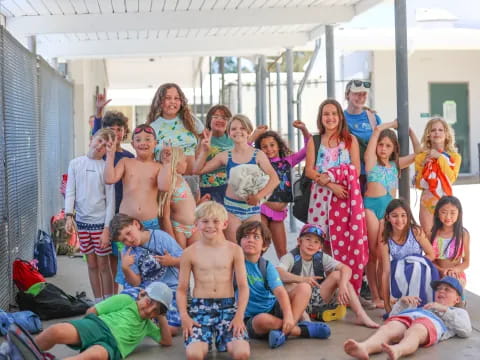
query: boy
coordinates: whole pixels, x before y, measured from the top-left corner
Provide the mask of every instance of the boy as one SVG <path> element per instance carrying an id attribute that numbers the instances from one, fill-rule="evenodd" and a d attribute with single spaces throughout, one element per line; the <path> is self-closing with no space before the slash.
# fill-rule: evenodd
<path id="1" fill-rule="evenodd" d="M 107 154 L 105 172 L 105 179 L 108 184 L 113 184 L 121 180 L 123 181 L 124 192 L 119 211 L 141 221 L 145 228 L 154 230 L 160 229 L 158 221 L 158 191 L 167 191 L 170 186 L 168 172 L 171 171 L 154 160 L 154 149 L 157 143 L 155 131 L 149 126 L 144 124 L 136 127 L 132 136 L 132 145 L 136 151 L 137 157 L 133 159 L 127 158 L 122 158 L 114 168 L 114 158 L 116 146 L 116 140 L 113 138 L 107 145 Z M 159 170 L 164 167 L 165 174 Z"/>
<path id="2" fill-rule="evenodd" d="M 344 349 L 346 353 L 358 359 L 368 359 L 370 354 L 385 351 L 390 360 L 395 360 L 414 353 L 420 346 L 428 347 L 440 341 L 446 340 L 456 335 L 463 338 L 468 337 L 473 332 L 469 316 L 466 310 L 458 307 L 462 303 L 463 289 L 459 281 L 455 278 L 447 276 L 440 280 L 431 282 L 431 286 L 435 291 L 435 302 L 426 304 L 423 308 L 419 308 L 420 298 L 413 296 L 404 296 L 395 304 L 386 322 L 371 336 L 361 343 L 349 338 L 344 344 Z"/>
<path id="3" fill-rule="evenodd" d="M 66 227 L 67 233 L 72 233 L 74 229 L 73 214 L 74 209 L 80 244 L 80 250 L 82 254 L 86 255 L 90 282 L 96 303 L 109 297 L 113 294 L 113 279 L 108 256 L 111 252 L 108 229 L 108 225 L 114 213 L 115 197 L 113 185 L 106 185 L 104 179 L 105 162 L 103 158 L 106 150 L 106 145 L 114 135 L 110 129 L 102 129 L 95 134 L 91 140 L 88 154 L 74 159 L 69 164 L 65 199 Z"/>
<path id="4" fill-rule="evenodd" d="M 325 234 L 320 226 L 307 224 L 302 227 L 297 241 L 299 246 L 282 257 L 277 268 L 281 279 L 286 285 L 287 291 L 293 291 L 301 283 L 309 284 L 312 289 L 312 294 L 306 311 L 311 315 L 315 315 L 319 320 L 328 321 L 340 319 L 346 315 L 346 305 L 350 305 L 356 316 L 356 324 L 378 329 L 379 325 L 370 318 L 362 307 L 358 297 L 349 281 L 352 273 L 349 267 L 335 260 L 330 256 L 321 251 L 325 240 Z M 338 301 L 339 305 L 335 306 L 334 301 Z M 339 292 L 335 295 L 337 288 Z"/>
<path id="5" fill-rule="evenodd" d="M 160 281 L 166 284 L 173 291 L 173 299 L 167 314 L 167 319 L 172 335 L 176 335 L 181 325 L 175 299 L 175 291 L 177 290 L 180 259 L 182 253 L 182 249 L 175 240 L 168 234 L 160 230 L 145 230 L 140 221 L 124 214 L 116 214 L 113 218 L 110 224 L 111 237 L 113 242 L 117 241 L 123 243 L 125 246 L 122 253 L 122 267 L 126 280 L 124 290 L 121 292 L 136 298 L 141 290 L 152 283 Z"/>
<path id="6" fill-rule="evenodd" d="M 204 359 L 213 343 L 214 336 L 217 351 L 227 351 L 233 359 L 247 359 L 250 355 L 250 349 L 243 321 L 244 314 L 249 294 L 242 251 L 238 245 L 226 240 L 223 232 L 227 226 L 227 212 L 223 206 L 213 201 L 208 201 L 198 206 L 195 212 L 196 226 L 200 236 L 197 242 L 185 249 L 181 258 L 179 283 L 177 291 L 177 301 L 184 333 L 187 359 Z M 190 313 L 187 312 L 187 291 L 191 272 L 193 272 L 194 282 L 193 297 L 190 307 Z M 238 288 L 238 309 L 235 305 L 234 289 L 232 281 L 234 272 Z"/>
<path id="7" fill-rule="evenodd" d="M 52 325 L 37 336 L 35 340 L 42 352 L 50 349 L 57 344 L 65 344 L 82 353 L 69 359 L 115 360 L 127 357 L 142 341 L 144 337 L 149 336 L 162 345 L 170 346 L 172 342 L 165 315 L 172 299 L 172 293 L 168 286 L 160 282 L 155 282 L 140 293 L 137 301 L 126 295 L 116 295 L 87 310 L 87 315 L 82 319 Z M 158 325 L 150 320 L 155 319 Z"/>
<path id="8" fill-rule="evenodd" d="M 241 246 L 245 256 L 248 284 L 250 291 L 250 295 L 244 318 L 249 337 L 259 339 L 268 338 L 270 347 L 275 348 L 284 344 L 288 335 L 299 336 L 307 338 L 328 338 L 330 334 L 330 328 L 324 323 L 301 322 L 297 324 L 307 305 L 311 294 L 311 288 L 307 283 L 299 284 L 294 291 L 288 292 L 284 288 L 277 271 L 273 265 L 261 257 L 271 242 L 271 236 L 267 227 L 258 221 L 249 221 L 243 223 L 238 229 L 236 235 L 237 241 Z"/>

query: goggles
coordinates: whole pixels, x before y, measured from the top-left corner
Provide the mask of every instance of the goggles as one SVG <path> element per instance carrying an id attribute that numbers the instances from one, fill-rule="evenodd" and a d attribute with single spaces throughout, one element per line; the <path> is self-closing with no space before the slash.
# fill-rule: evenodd
<path id="1" fill-rule="evenodd" d="M 156 140 L 156 134 L 154 130 L 151 126 L 143 124 L 138 126 L 134 129 L 133 134 L 134 135 L 138 134 L 142 132 L 153 135 Z"/>

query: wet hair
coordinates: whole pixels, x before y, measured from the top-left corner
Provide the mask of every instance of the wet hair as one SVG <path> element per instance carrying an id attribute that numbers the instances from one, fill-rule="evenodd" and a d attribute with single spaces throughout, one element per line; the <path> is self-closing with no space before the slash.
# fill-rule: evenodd
<path id="1" fill-rule="evenodd" d="M 159 193 L 158 204 L 159 202 L 158 215 L 159 217 L 163 217 L 163 213 L 165 205 L 171 200 L 172 195 L 175 190 L 176 186 L 177 172 L 177 167 L 180 160 L 185 156 L 182 147 L 171 147 L 172 154 L 170 164 L 166 164 L 171 168 L 171 186 L 167 192 L 161 191 Z M 163 148 L 162 152 L 166 150 Z M 162 157 L 160 154 L 160 158 Z"/>
<path id="2" fill-rule="evenodd" d="M 200 135 L 196 132 L 193 115 L 190 110 L 188 105 L 188 101 L 185 95 L 181 89 L 177 84 L 173 83 L 165 83 L 160 86 L 157 90 L 154 96 L 147 119 L 146 124 L 149 125 L 153 122 L 159 117 L 163 115 L 162 110 L 162 104 L 165 100 L 166 93 L 168 89 L 175 88 L 179 95 L 181 103 L 179 111 L 177 115 L 181 119 L 186 130 L 189 131 L 197 137 Z"/>
<path id="3" fill-rule="evenodd" d="M 225 116 L 229 119 L 232 118 L 232 114 L 230 110 L 227 106 L 219 104 L 220 105 L 215 105 L 210 108 L 207 113 L 206 118 L 205 127 L 210 130 L 211 130 L 211 126 L 212 118 L 215 112 L 219 111 L 223 112 Z M 227 119 L 227 122 L 228 124 L 228 120 Z"/>
<path id="4" fill-rule="evenodd" d="M 249 134 L 251 134 L 253 131 L 253 126 L 249 118 L 246 116 L 242 114 L 235 114 L 230 120 L 227 125 L 227 133 L 231 133 L 230 132 L 231 125 L 235 120 L 240 122 L 242 125 L 242 126 L 246 128 Z"/>
<path id="5" fill-rule="evenodd" d="M 442 207 L 448 204 L 450 204 L 456 207 L 458 211 L 458 216 L 456 221 L 453 226 L 453 235 L 455 239 L 455 244 L 454 259 L 459 259 L 462 255 L 460 252 L 463 243 L 463 239 L 464 231 L 466 231 L 463 226 L 463 212 L 462 208 L 461 203 L 457 197 L 451 196 L 443 196 L 437 203 L 435 207 L 434 215 L 434 219 L 431 235 L 432 244 L 439 230 L 443 228 L 443 224 L 440 220 L 439 214 Z"/>
<path id="6" fill-rule="evenodd" d="M 393 146 L 393 151 L 388 160 L 390 161 L 394 161 L 395 164 L 397 168 L 398 175 L 400 176 L 399 156 L 400 150 L 398 139 L 396 134 L 393 130 L 389 129 L 385 129 L 380 132 L 377 142 L 377 146 L 384 138 L 387 138 L 392 142 Z M 382 166 L 386 166 L 388 164 L 382 164 L 377 154 L 377 163 Z"/>
<path id="7" fill-rule="evenodd" d="M 195 220 L 199 220 L 203 218 L 217 218 L 222 221 L 227 221 L 228 215 L 226 209 L 220 204 L 214 201 L 206 201 L 198 206 L 195 211 Z"/>
<path id="8" fill-rule="evenodd" d="M 334 105 L 337 111 L 339 119 L 339 123 L 336 134 L 333 134 L 328 140 L 328 144 L 331 138 L 338 139 L 338 141 L 342 141 L 345 142 L 345 148 L 350 149 L 352 142 L 352 136 L 349 131 L 343 110 L 340 104 L 337 100 L 331 99 L 326 99 L 320 104 L 318 113 L 317 118 L 317 125 L 320 135 L 324 135 L 326 130 L 322 123 L 322 116 L 323 110 L 326 105 Z"/>
<path id="9" fill-rule="evenodd" d="M 92 139 L 99 137 L 106 141 L 111 141 L 109 140 L 115 139 L 115 135 L 114 131 L 109 128 L 100 128 L 94 135 L 93 133 Z"/>
<path id="10" fill-rule="evenodd" d="M 272 137 L 277 143 L 279 150 L 279 158 L 283 158 L 291 154 L 292 152 L 288 147 L 286 143 L 279 134 L 275 131 L 269 130 L 262 134 L 257 138 L 255 142 L 255 146 L 256 148 L 261 150 L 261 144 L 263 140 L 269 137 Z"/>
<path id="11" fill-rule="evenodd" d="M 444 150 L 448 152 L 457 152 L 455 144 L 455 136 L 454 131 L 448 123 L 441 117 L 434 117 L 428 121 L 425 127 L 424 133 L 421 139 L 421 143 L 424 151 L 432 149 L 431 139 L 430 141 L 430 135 L 432 128 L 435 123 L 440 122 L 444 128 L 445 134 L 445 139 Z"/>
<path id="12" fill-rule="evenodd" d="M 120 232 L 126 227 L 131 225 L 134 224 L 134 221 L 137 221 L 140 226 L 140 230 L 144 230 L 144 226 L 143 226 L 142 222 L 132 217 L 125 214 L 119 213 L 117 213 L 112 219 L 109 226 L 110 232 L 110 240 L 113 241 L 118 241 L 119 235 L 120 237 Z"/>
<path id="13" fill-rule="evenodd" d="M 260 230 L 260 234 L 262 238 L 263 242 L 262 248 L 269 248 L 272 238 L 271 233 L 267 226 L 266 226 L 260 221 L 246 221 L 241 224 L 238 228 L 236 232 L 236 239 L 238 244 L 241 245 L 241 239 L 250 234 L 256 232 L 256 230 Z"/>
<path id="14" fill-rule="evenodd" d="M 128 126 L 128 119 L 122 112 L 116 111 L 107 111 L 103 117 L 102 120 L 102 127 L 104 128 L 108 128 L 113 126 L 117 126 L 122 127 L 125 129 L 124 139 L 126 139 L 129 131 Z"/>
<path id="15" fill-rule="evenodd" d="M 398 208 L 402 208 L 406 212 L 407 216 L 407 224 L 400 237 L 399 241 L 402 243 L 405 241 L 408 236 L 410 229 L 415 230 L 422 230 L 416 222 L 411 211 L 410 207 L 405 200 L 401 199 L 393 199 L 388 205 L 385 212 L 384 219 L 384 228 L 382 236 L 382 240 L 384 243 L 388 243 L 388 239 L 392 236 L 393 232 L 393 228 L 388 218 L 391 212 Z"/>

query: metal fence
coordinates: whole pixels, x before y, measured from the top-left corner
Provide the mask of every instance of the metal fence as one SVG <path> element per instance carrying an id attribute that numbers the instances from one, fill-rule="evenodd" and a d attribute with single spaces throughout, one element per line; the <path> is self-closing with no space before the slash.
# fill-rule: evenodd
<path id="1" fill-rule="evenodd" d="M 29 260 L 33 257 L 33 247 L 38 227 L 49 232 L 49 218 L 61 208 L 61 200 L 58 192 L 60 173 L 65 172 L 68 160 L 73 154 L 73 87 L 45 63 L 26 49 L 2 27 L 0 27 L 0 124 L 0 285 L 0 308 L 7 308 L 14 300 L 15 289 L 12 282 L 11 267 L 13 260 L 18 257 Z M 67 140 L 60 140 L 65 135 Z M 59 133 L 63 129 L 65 134 Z"/>

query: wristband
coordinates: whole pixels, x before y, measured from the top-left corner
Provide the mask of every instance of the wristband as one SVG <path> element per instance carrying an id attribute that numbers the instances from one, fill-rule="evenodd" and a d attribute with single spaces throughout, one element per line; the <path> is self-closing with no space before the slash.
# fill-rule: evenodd
<path id="1" fill-rule="evenodd" d="M 73 213 L 66 213 L 65 216 L 68 217 L 73 217 Z"/>

